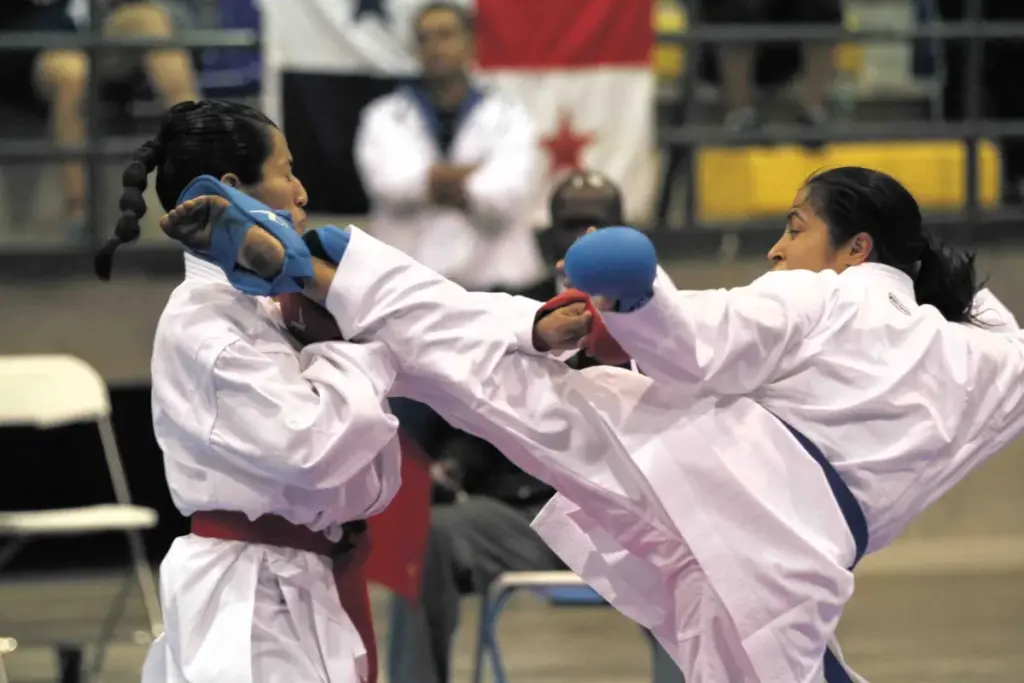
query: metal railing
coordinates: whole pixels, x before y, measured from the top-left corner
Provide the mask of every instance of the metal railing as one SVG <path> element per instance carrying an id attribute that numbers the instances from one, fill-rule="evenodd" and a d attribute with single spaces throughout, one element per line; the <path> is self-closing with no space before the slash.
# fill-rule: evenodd
<path id="1" fill-rule="evenodd" d="M 0 53 L 40 49 L 78 49 L 85 53 L 91 65 L 84 113 L 87 128 L 86 145 L 79 147 L 61 147 L 43 140 L 0 141 L 0 164 L 37 163 L 47 161 L 66 161 L 80 159 L 84 162 L 87 188 L 86 217 L 92 249 L 100 240 L 100 213 L 104 199 L 100 164 L 105 161 L 128 160 L 140 141 L 105 138 L 101 127 L 103 115 L 102 84 L 96 67 L 107 52 L 128 50 L 141 51 L 163 48 L 221 48 L 258 49 L 261 43 L 256 31 L 240 29 L 180 31 L 170 39 L 126 36 L 106 36 L 101 32 L 107 12 L 107 0 L 89 0 L 90 20 L 89 30 L 76 33 L 46 32 L 0 32 Z"/>
<path id="2" fill-rule="evenodd" d="M 835 25 L 704 25 L 699 21 L 701 1 L 687 1 L 691 27 L 684 32 L 660 33 L 658 42 L 680 44 L 691 48 L 722 43 L 788 43 L 799 42 L 862 43 L 908 41 L 919 39 L 967 41 L 967 59 L 964 91 L 965 115 L 961 122 L 934 121 L 869 123 L 828 121 L 815 128 L 797 126 L 761 128 L 736 134 L 722 127 L 693 124 L 692 110 L 702 50 L 689 49 L 686 64 L 682 123 L 659 130 L 660 138 L 673 166 L 688 165 L 685 220 L 681 226 L 658 225 L 657 238 L 668 248 L 709 243 L 725 250 L 728 236 L 758 245 L 764 239 L 765 221 L 761 219 L 721 225 L 704 224 L 696 218 L 693 150 L 701 145 L 758 144 L 820 140 L 857 141 L 963 139 L 967 150 L 965 161 L 966 201 L 963 211 L 944 216 L 951 229 L 991 224 L 1005 225 L 1024 220 L 1024 215 L 1005 210 L 982 211 L 979 205 L 978 142 L 980 138 L 1024 137 L 1024 120 L 987 120 L 981 116 L 983 44 L 987 41 L 1024 40 L 1024 22 L 986 22 L 981 19 L 981 0 L 966 0 L 965 21 L 922 24 L 911 28 L 884 28 L 851 31 Z M 111 50 L 145 50 L 162 47 L 256 49 L 260 38 L 250 30 L 184 30 L 169 40 L 103 36 L 101 32 L 106 3 L 102 0 L 89 0 L 92 18 L 90 31 L 77 34 L 26 33 L 0 33 L 0 52 L 29 49 L 74 48 L 84 50 L 93 64 L 98 64 L 102 55 Z M 87 103 L 88 143 L 72 150 L 41 141 L 0 141 L 0 164 L 83 159 L 89 188 L 88 219 L 93 243 L 100 239 L 101 162 L 129 158 L 138 141 L 104 138 L 101 131 L 102 107 L 100 78 L 89 78 Z"/>
<path id="3" fill-rule="evenodd" d="M 943 224 L 961 227 L 959 238 L 975 235 L 974 227 L 989 225 L 1001 227 L 1019 223 L 1024 233 L 1024 213 L 1011 210 L 982 211 L 979 200 L 978 143 L 983 138 L 1024 137 L 1024 120 L 989 120 L 982 117 L 984 43 L 1000 41 L 1024 41 L 1024 21 L 985 22 L 982 17 L 982 0 L 964 0 L 964 20 L 952 22 L 935 21 L 906 28 L 889 27 L 855 30 L 832 24 L 812 25 L 707 25 L 700 22 L 702 0 L 687 1 L 690 28 L 684 32 L 658 34 L 658 42 L 679 44 L 692 48 L 731 43 L 750 44 L 804 43 L 808 42 L 847 43 L 908 42 L 921 39 L 948 41 L 961 40 L 967 44 L 964 84 L 964 117 L 958 122 L 933 121 L 862 123 L 828 120 L 814 127 L 793 125 L 736 132 L 717 126 L 694 124 L 695 93 L 703 54 L 701 49 L 688 49 L 685 69 L 681 123 L 660 129 L 659 137 L 668 157 L 653 226 L 661 231 L 670 230 L 666 218 L 674 177 L 681 166 L 685 166 L 685 215 L 682 228 L 733 232 L 750 237 L 755 231 L 768 229 L 762 218 L 719 225 L 709 225 L 697 219 L 696 156 L 693 151 L 700 145 L 745 145 L 818 142 L 872 142 L 898 140 L 963 140 L 965 145 L 965 205 L 963 211 L 945 214 Z M 662 240 L 668 247 L 681 241 L 662 235 Z M 764 242 L 763 236 L 753 242 Z"/>

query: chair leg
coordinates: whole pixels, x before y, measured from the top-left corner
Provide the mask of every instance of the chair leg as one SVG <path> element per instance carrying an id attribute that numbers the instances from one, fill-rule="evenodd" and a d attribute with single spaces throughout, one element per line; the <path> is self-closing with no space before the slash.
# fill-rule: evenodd
<path id="1" fill-rule="evenodd" d="M 140 588 L 149 623 L 151 637 L 155 638 L 162 632 L 163 627 L 156 584 L 151 567 L 148 562 L 141 532 L 132 531 L 127 533 L 133 564 Z M 127 479 L 120 456 L 112 423 L 108 417 L 97 422 L 98 429 L 116 500 L 119 504 L 126 505 L 132 504 Z"/>
<path id="2" fill-rule="evenodd" d="M 0 683 L 9 683 L 4 662 L 4 655 L 9 654 L 16 649 L 16 642 L 13 638 L 0 637 Z"/>
<path id="3" fill-rule="evenodd" d="M 158 590 L 152 567 L 147 558 L 144 544 L 141 533 L 137 531 L 127 532 L 135 575 L 139 585 L 149 625 L 151 638 L 156 638 L 162 633 L 163 629 Z"/>
<path id="4" fill-rule="evenodd" d="M 507 676 L 503 663 L 497 639 L 497 630 L 498 620 L 515 588 L 507 587 L 493 594 L 488 590 L 482 597 L 482 604 L 475 663 L 474 668 L 473 683 L 482 683 L 483 677 L 483 662 L 485 655 L 489 655 L 493 680 L 497 683 L 507 683 Z"/>
<path id="5" fill-rule="evenodd" d="M 508 679 L 498 643 L 497 633 L 498 621 L 504 609 L 515 590 L 514 588 L 508 587 L 494 597 L 491 619 L 487 622 L 487 635 L 490 646 L 491 663 L 492 673 L 495 683 L 507 683 Z"/>
<path id="6" fill-rule="evenodd" d="M 70 645 L 59 645 L 57 649 L 59 676 L 59 683 L 82 683 L 83 663 L 83 656 L 81 647 Z"/>
<path id="7" fill-rule="evenodd" d="M 114 637 L 116 629 L 122 618 L 133 583 L 133 572 L 129 571 L 125 575 L 118 593 L 114 597 L 101 625 L 99 635 L 95 644 L 92 660 L 85 680 L 90 683 L 97 680 L 102 671 L 105 661 L 107 650 Z"/>

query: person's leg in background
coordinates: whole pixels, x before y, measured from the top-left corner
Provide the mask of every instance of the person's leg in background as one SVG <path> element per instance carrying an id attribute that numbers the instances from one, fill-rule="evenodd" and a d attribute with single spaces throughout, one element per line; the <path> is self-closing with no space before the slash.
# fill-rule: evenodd
<path id="1" fill-rule="evenodd" d="M 678 666 L 668 653 L 652 635 L 648 634 L 647 640 L 650 642 L 653 652 L 652 671 L 652 683 L 685 683 L 683 675 Z"/>
<path id="2" fill-rule="evenodd" d="M 734 43 L 717 46 L 714 51 L 718 66 L 722 102 L 725 109 L 724 125 L 734 130 L 745 130 L 755 127 L 759 122 L 756 104 L 755 61 L 758 45 L 750 43 L 740 44 Z M 762 19 L 764 0 L 714 0 L 702 3 L 702 14 L 701 21 L 712 24 L 755 23 Z"/>
<path id="3" fill-rule="evenodd" d="M 75 147 L 84 145 L 86 137 L 86 126 L 83 109 L 89 75 L 89 66 L 87 56 L 78 50 L 46 50 L 37 55 L 33 69 L 33 76 L 36 89 L 42 99 L 48 104 L 50 132 L 55 143 L 62 146 Z M 62 172 L 67 218 L 74 223 L 82 221 L 85 215 L 86 185 L 84 168 L 81 162 L 67 162 L 62 165 Z"/>
<path id="4" fill-rule="evenodd" d="M 451 646 L 459 618 L 460 598 L 463 593 L 483 591 L 497 576 L 506 571 L 556 570 L 564 567 L 530 526 L 538 507 L 520 508 L 487 497 L 472 497 L 461 503 L 433 507 L 431 529 L 422 577 L 422 589 L 419 604 L 411 604 L 401 597 L 393 596 L 390 613 L 388 650 L 389 680 L 393 683 L 447 683 L 450 679 Z"/>
<path id="5" fill-rule="evenodd" d="M 51 139 L 58 145 L 76 148 L 85 144 L 86 128 L 84 105 L 90 69 L 87 56 L 80 50 L 41 50 L 34 55 L 16 56 L 16 61 L 25 65 L 11 64 L 28 75 L 34 95 L 46 108 Z M 15 31 L 76 32 L 76 26 L 61 4 L 43 5 L 21 11 L 16 16 L 8 18 L 4 29 Z M 85 217 L 86 184 L 84 168 L 81 162 L 66 162 L 61 167 L 66 219 L 75 224 L 80 224 Z"/>
<path id="6" fill-rule="evenodd" d="M 802 110 L 801 122 L 813 125 L 821 123 L 828 119 L 829 100 L 835 76 L 834 57 L 835 44 L 831 42 L 807 42 L 802 47 L 802 76 L 799 85 L 799 97 Z M 799 0 L 793 7 L 795 14 L 792 18 L 793 23 L 828 24 L 842 25 L 843 19 L 841 0 Z M 787 4 L 791 0 L 781 0 Z"/>
<path id="7" fill-rule="evenodd" d="M 173 36 L 176 29 L 184 24 L 191 24 L 186 7 L 163 2 L 144 0 L 133 0 L 117 5 L 105 18 L 103 29 L 106 34 L 112 36 L 142 36 L 158 38 Z M 190 51 L 186 49 L 172 48 L 150 50 L 142 55 L 142 67 L 154 91 L 164 106 L 169 107 L 184 101 L 201 99 L 197 78 Z M 113 80 L 127 80 L 134 75 L 137 65 L 133 60 L 125 60 L 121 56 L 104 63 L 102 72 L 105 78 Z"/>

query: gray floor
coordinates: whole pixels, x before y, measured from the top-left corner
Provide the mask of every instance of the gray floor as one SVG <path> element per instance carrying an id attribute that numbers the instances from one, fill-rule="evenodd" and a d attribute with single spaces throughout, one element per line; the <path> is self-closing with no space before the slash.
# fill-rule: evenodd
<path id="1" fill-rule="evenodd" d="M 993 570 L 954 570 L 943 573 L 871 572 L 859 580 L 857 596 L 847 611 L 842 630 L 842 644 L 849 660 L 874 683 L 1020 683 L 1024 678 L 1024 569 L 1018 567 Z M 503 623 L 502 638 L 512 681 L 543 683 L 583 681 L 590 683 L 639 683 L 648 679 L 647 649 L 637 629 L 607 608 L 550 608 L 524 595 L 513 604 Z M 106 599 L 113 594 L 118 583 L 114 577 L 90 575 L 44 580 L 7 580 L 0 587 L 0 635 L 17 636 L 20 648 L 6 659 L 12 683 L 56 680 L 54 659 L 45 642 L 88 638 L 98 624 Z M 121 629 L 122 643 L 112 648 L 103 679 L 107 683 L 136 682 L 146 646 L 133 644 L 132 623 Z M 467 599 L 462 632 L 456 650 L 456 681 L 468 681 L 476 603 Z M 374 595 L 380 631 L 386 631 L 383 594 Z M 129 620 L 141 625 L 141 605 L 134 601 L 129 609 Z"/>

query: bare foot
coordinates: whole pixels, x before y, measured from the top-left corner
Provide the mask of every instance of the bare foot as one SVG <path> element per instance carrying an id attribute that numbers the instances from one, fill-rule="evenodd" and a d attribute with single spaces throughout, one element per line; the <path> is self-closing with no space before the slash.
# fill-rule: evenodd
<path id="1" fill-rule="evenodd" d="M 223 213 L 230 205 L 229 201 L 221 197 L 209 195 L 186 201 L 160 219 L 160 228 L 171 238 L 192 249 L 207 250 L 211 244 L 214 227 Z M 252 271 L 264 279 L 273 280 L 281 271 L 285 258 L 285 249 L 277 238 L 260 226 L 254 224 L 248 230 L 238 256 L 237 265 Z"/>

